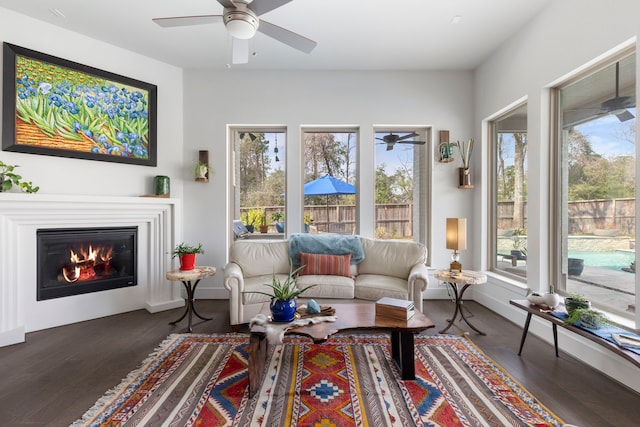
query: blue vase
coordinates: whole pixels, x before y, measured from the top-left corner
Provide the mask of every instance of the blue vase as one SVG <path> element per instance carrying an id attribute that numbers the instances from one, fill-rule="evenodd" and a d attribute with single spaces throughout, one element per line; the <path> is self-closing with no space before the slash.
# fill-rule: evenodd
<path id="1" fill-rule="evenodd" d="M 295 314 L 297 307 L 296 300 L 294 299 L 283 301 L 285 300 L 280 300 L 272 299 L 270 304 L 270 308 L 272 316 L 272 320 L 275 322 L 290 322 L 294 320 Z"/>

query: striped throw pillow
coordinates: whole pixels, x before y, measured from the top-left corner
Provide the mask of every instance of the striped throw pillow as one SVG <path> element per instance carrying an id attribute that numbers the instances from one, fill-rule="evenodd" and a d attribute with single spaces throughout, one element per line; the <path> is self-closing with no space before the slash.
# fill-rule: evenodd
<path id="1" fill-rule="evenodd" d="M 329 275 L 351 277 L 350 270 L 350 266 L 351 254 L 341 255 L 318 254 L 299 252 L 301 263 L 304 267 L 299 274 L 302 275 Z"/>

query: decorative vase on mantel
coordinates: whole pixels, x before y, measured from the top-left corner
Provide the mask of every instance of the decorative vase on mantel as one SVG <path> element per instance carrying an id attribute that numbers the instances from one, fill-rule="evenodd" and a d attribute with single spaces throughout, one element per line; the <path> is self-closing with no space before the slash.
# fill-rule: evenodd
<path id="1" fill-rule="evenodd" d="M 459 169 L 459 186 L 462 187 L 470 187 L 471 185 L 470 172 L 470 168 L 466 168 L 462 167 L 457 169 Z"/>

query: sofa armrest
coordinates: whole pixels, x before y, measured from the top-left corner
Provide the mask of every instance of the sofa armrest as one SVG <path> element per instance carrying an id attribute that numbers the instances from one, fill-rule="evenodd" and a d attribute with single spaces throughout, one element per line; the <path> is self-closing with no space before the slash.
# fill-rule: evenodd
<path id="1" fill-rule="evenodd" d="M 408 292 L 410 297 L 414 302 L 416 308 L 422 312 L 422 292 L 427 289 L 428 281 L 428 267 L 424 264 L 420 263 L 412 266 L 408 279 Z"/>
<path id="2" fill-rule="evenodd" d="M 242 270 L 238 264 L 231 262 L 224 267 L 224 284 L 225 288 L 231 292 L 237 289 L 242 293 L 244 286 L 244 276 Z"/>
<path id="3" fill-rule="evenodd" d="M 230 321 L 230 325 L 236 325 L 242 323 L 242 315 L 243 311 L 242 294 L 244 290 L 244 276 L 242 270 L 238 264 L 231 262 L 224 267 L 224 287 L 229 291 Z"/>

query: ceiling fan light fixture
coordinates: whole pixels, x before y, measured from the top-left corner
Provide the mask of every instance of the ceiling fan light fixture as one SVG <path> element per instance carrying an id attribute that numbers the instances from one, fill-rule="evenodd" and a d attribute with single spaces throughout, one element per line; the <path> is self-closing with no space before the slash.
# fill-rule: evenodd
<path id="1" fill-rule="evenodd" d="M 250 39 L 254 37 L 258 28 L 259 24 L 258 18 L 248 9 L 246 10 L 229 10 L 224 15 L 224 22 L 227 29 L 231 36 L 240 39 Z"/>

